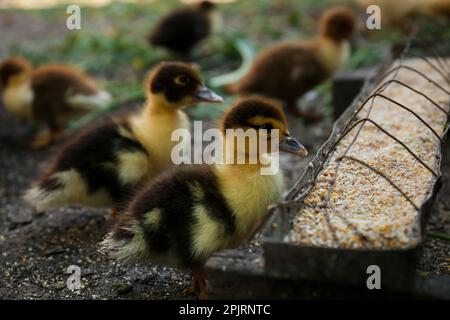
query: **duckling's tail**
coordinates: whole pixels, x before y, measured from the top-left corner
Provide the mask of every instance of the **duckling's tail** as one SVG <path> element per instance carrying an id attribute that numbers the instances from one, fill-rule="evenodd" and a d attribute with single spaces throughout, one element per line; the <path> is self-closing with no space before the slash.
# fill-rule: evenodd
<path id="1" fill-rule="evenodd" d="M 25 201 L 33 207 L 38 212 L 43 212 L 50 209 L 57 207 L 57 203 L 62 202 L 57 200 L 62 197 L 58 194 L 60 189 L 63 187 L 60 183 L 55 177 L 50 179 L 45 179 L 45 181 L 41 181 L 26 191 L 23 197 Z"/>
<path id="2" fill-rule="evenodd" d="M 103 189 L 93 193 L 89 191 L 89 187 L 86 181 L 78 171 L 74 169 L 64 171 L 54 172 L 45 175 L 33 186 L 25 192 L 23 199 L 32 206 L 39 212 L 43 212 L 47 210 L 64 206 L 78 204 L 95 207 L 99 207 L 110 206 L 112 201 L 110 196 Z"/>
<path id="3" fill-rule="evenodd" d="M 77 109 L 89 111 L 99 109 L 104 109 L 108 107 L 112 100 L 110 93 L 106 91 L 100 91 L 93 95 L 84 95 L 78 94 L 67 98 L 67 102 L 72 106 Z"/>
<path id="4" fill-rule="evenodd" d="M 106 254 L 111 258 L 115 260 L 128 261 L 135 261 L 139 260 L 145 256 L 147 244 L 145 240 L 144 231 L 136 219 L 135 219 L 128 214 L 125 214 L 115 226 L 112 231 L 107 234 L 102 242 L 99 243 L 99 251 L 104 254 Z"/>

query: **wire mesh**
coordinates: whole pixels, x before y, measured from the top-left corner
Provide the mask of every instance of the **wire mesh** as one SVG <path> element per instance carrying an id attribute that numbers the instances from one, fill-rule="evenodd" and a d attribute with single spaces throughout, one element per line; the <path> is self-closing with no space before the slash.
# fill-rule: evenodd
<path id="1" fill-rule="evenodd" d="M 440 110 L 448 118 L 450 113 L 446 109 L 425 93 L 397 79 L 400 70 L 408 70 L 416 74 L 446 94 L 450 95 L 449 91 L 440 84 L 416 68 L 404 64 L 405 59 L 409 57 L 419 58 L 432 67 L 442 78 L 443 82 L 450 84 L 450 66 L 446 59 L 442 59 L 441 54 L 436 52 L 432 47 L 426 46 L 423 42 L 416 40 L 411 37 L 407 42 L 398 60 L 398 65 L 390 68 L 379 76 L 376 81 L 379 85 L 367 98 L 358 102 L 358 106 L 347 122 L 336 136 L 336 138 L 322 155 L 323 157 L 310 180 L 304 184 L 302 176 L 289 192 L 284 201 L 278 205 L 279 211 L 283 213 L 282 217 L 284 233 L 291 229 L 289 213 L 293 211 L 297 213 L 304 207 L 333 209 L 330 205 L 330 200 L 335 187 L 341 165 L 344 160 L 356 163 L 370 170 L 386 181 L 390 185 L 418 212 L 421 208 L 409 197 L 407 193 L 399 188 L 392 178 L 373 166 L 362 160 L 348 155 L 350 150 L 357 140 L 364 126 L 368 123 L 374 126 L 391 139 L 394 140 L 412 156 L 437 179 L 439 174 L 397 137 L 390 133 L 374 120 L 370 118 L 374 105 L 375 99 L 383 99 L 400 109 L 404 110 L 419 120 L 422 125 L 428 128 L 438 140 L 440 149 L 443 143 L 443 137 L 447 134 L 448 126 L 444 129 L 441 137 L 425 119 L 405 105 L 383 94 L 386 89 L 393 84 L 399 85 L 424 98 L 434 107 Z M 356 127 L 356 132 L 350 143 L 336 160 L 333 177 L 329 182 L 329 186 L 325 198 L 321 203 L 314 205 L 306 205 L 303 200 L 318 181 L 318 177 L 325 167 L 330 156 L 336 149 L 339 142 L 352 131 L 353 133 Z M 362 241 L 369 242 L 372 241 L 347 219 L 333 210 L 337 217 L 343 220 Z M 336 242 L 337 237 L 330 221 L 328 212 L 325 217 L 328 228 Z M 367 110 L 362 119 L 356 118 L 369 103 Z M 421 54 L 414 52 L 419 47 Z M 433 57 L 435 62 L 431 61 L 428 57 Z"/>

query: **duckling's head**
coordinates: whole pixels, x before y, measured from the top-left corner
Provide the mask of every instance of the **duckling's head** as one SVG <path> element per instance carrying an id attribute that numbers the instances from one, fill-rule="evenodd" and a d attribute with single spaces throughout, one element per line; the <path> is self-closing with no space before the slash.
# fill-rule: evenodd
<path id="1" fill-rule="evenodd" d="M 20 83 L 28 79 L 30 72 L 32 68 L 28 61 L 22 58 L 14 57 L 15 58 L 10 58 L 3 61 L 0 65 L 0 89 L 3 89 L 11 85 Z"/>
<path id="2" fill-rule="evenodd" d="M 320 21 L 320 35 L 325 36 L 337 41 L 348 39 L 351 37 L 355 29 L 356 22 L 355 17 L 353 13 L 349 8 L 342 6 L 334 6 L 325 11 L 322 15 Z"/>
<path id="3" fill-rule="evenodd" d="M 216 8 L 216 6 L 213 2 L 205 0 L 206 1 L 202 1 L 197 4 L 198 8 L 203 12 L 208 13 L 212 11 Z"/>
<path id="4" fill-rule="evenodd" d="M 202 102 L 220 103 L 224 100 L 218 95 L 204 85 L 201 79 L 199 70 L 195 65 L 178 62 L 164 62 L 159 64 L 150 72 L 146 82 L 149 96 L 160 106 L 172 108 L 178 108 L 197 103 Z"/>
<path id="5" fill-rule="evenodd" d="M 227 138 L 226 130 L 231 129 L 235 131 L 241 128 L 244 132 L 250 129 L 256 129 L 258 147 L 262 143 L 266 143 L 267 147 L 267 153 L 275 152 L 272 147 L 278 148 L 281 151 L 292 153 L 301 156 L 308 156 L 307 149 L 294 138 L 290 135 L 285 115 L 281 106 L 277 101 L 258 96 L 244 97 L 234 103 L 223 117 L 221 125 L 222 134 Z M 246 142 L 244 153 L 249 154 L 253 152 L 251 146 Z M 273 138 L 272 131 L 275 135 L 275 144 L 270 140 Z M 234 148 L 238 147 L 235 142 Z M 237 151 L 242 153 L 242 150 Z"/>

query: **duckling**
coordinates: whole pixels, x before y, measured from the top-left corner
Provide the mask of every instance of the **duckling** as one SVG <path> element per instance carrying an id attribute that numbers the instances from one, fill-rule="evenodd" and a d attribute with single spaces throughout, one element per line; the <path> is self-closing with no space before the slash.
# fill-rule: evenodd
<path id="1" fill-rule="evenodd" d="M 112 101 L 109 93 L 101 90 L 94 80 L 84 73 L 70 65 L 49 65 L 33 68 L 29 62 L 22 58 L 14 57 L 3 61 L 0 65 L 0 87 L 5 107 L 8 111 L 22 118 L 33 120 L 47 126 L 48 130 L 38 135 L 31 146 L 37 148 L 44 147 L 53 141 L 63 130 L 68 121 L 94 109 L 106 107 Z"/>
<path id="2" fill-rule="evenodd" d="M 187 165 L 167 171 L 142 188 L 133 199 L 117 224 L 101 244 L 100 252 L 107 252 L 112 258 L 120 260 L 147 260 L 166 265 L 191 269 L 195 280 L 195 288 L 199 298 L 205 298 L 205 276 L 203 270 L 204 263 L 214 253 L 223 249 L 236 247 L 254 231 L 254 227 L 265 217 L 269 205 L 275 203 L 280 199 L 283 189 L 283 182 L 281 172 L 271 175 L 262 175 L 260 169 L 264 166 L 261 158 L 268 155 L 260 154 L 257 162 L 238 164 L 232 160 L 210 165 Z M 255 129 L 260 140 L 264 130 L 278 129 L 277 141 L 280 150 L 294 153 L 301 156 L 307 156 L 307 150 L 289 134 L 286 119 L 281 107 L 276 102 L 260 97 L 247 97 L 235 103 L 224 116 L 221 122 L 222 142 L 224 149 L 224 159 L 228 159 L 228 155 L 242 153 L 247 158 L 254 152 L 248 143 L 239 148 L 239 144 L 227 143 L 227 139 L 235 139 L 226 134 L 226 130 Z M 268 148 L 270 152 L 277 151 Z"/>
<path id="3" fill-rule="evenodd" d="M 190 124 L 187 116 L 181 109 L 186 106 L 201 102 L 221 103 L 223 99 L 203 85 L 198 68 L 193 65 L 176 62 L 163 62 L 155 67 L 149 74 L 145 83 L 145 89 L 147 93 L 147 101 L 141 111 L 118 119 L 109 119 L 99 125 L 86 130 L 62 147 L 47 170 L 25 194 L 25 199 L 39 212 L 67 205 L 81 205 L 97 207 L 113 207 L 111 217 L 126 202 L 127 198 L 144 179 L 148 179 L 171 166 L 171 150 L 175 142 L 171 142 L 172 131 L 179 128 L 189 129 Z"/>
<path id="4" fill-rule="evenodd" d="M 154 46 L 159 46 L 164 47 L 178 54 L 185 56 L 194 48 L 197 43 L 209 36 L 212 31 L 216 31 L 221 26 L 221 17 L 216 11 L 216 5 L 209 1 L 202 1 L 194 6 L 178 9 L 160 20 L 149 35 L 147 40 Z"/>
<path id="5" fill-rule="evenodd" d="M 413 25 L 416 24 L 419 18 L 426 17 L 433 19 L 434 22 L 442 21 L 442 23 L 447 23 L 450 18 L 450 1 L 446 0 L 407 0 L 399 1 L 377 0 L 353 0 L 364 12 L 371 5 L 376 5 L 380 7 L 381 19 L 383 26 L 387 26 L 396 27 L 406 32 L 410 32 Z"/>
<path id="6" fill-rule="evenodd" d="M 247 73 L 235 84 L 228 87 L 228 91 L 240 94 L 260 94 L 279 99 L 286 104 L 287 109 L 296 115 L 305 117 L 311 120 L 319 120 L 318 115 L 299 111 L 296 104 L 297 100 L 305 93 L 332 76 L 337 70 L 345 64 L 349 56 L 350 50 L 349 39 L 355 27 L 355 19 L 351 10 L 341 6 L 336 6 L 325 11 L 322 15 L 320 21 L 320 33 L 316 38 L 308 40 L 297 40 L 273 45 L 258 55 Z"/>

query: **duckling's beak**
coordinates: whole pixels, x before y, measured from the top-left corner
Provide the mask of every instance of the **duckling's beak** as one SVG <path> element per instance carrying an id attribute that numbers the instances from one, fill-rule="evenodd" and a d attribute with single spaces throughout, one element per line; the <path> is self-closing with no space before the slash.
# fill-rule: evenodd
<path id="1" fill-rule="evenodd" d="M 300 156 L 305 157 L 309 154 L 308 153 L 307 149 L 294 138 L 288 134 L 280 141 L 279 147 L 280 151 L 282 151 L 294 154 Z"/>
<path id="2" fill-rule="evenodd" d="M 223 98 L 205 86 L 201 86 L 195 93 L 194 95 L 194 99 L 199 102 L 204 102 L 221 103 L 223 102 Z"/>

